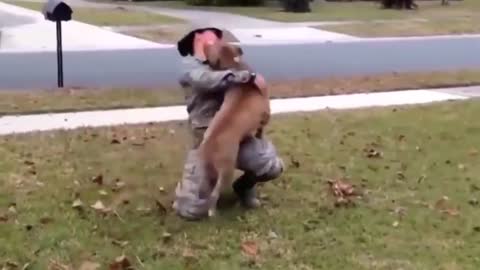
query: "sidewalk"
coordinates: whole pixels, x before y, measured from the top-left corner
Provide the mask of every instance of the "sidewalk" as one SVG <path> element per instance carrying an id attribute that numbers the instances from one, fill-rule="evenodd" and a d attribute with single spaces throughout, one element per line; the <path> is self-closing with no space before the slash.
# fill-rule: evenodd
<path id="1" fill-rule="evenodd" d="M 41 13 L 31 10 L 0 2 L 0 15 L 5 14 L 9 14 L 8 18 L 23 18 L 23 22 L 13 25 L 3 27 L 1 31 L 0 52 L 50 51 L 56 50 L 56 30 L 55 23 L 45 20 Z M 168 44 L 161 44 L 129 36 L 109 31 L 96 26 L 91 25 L 75 21 L 71 21 L 62 23 L 62 29 L 63 49 L 67 51 L 84 50 L 124 49 L 139 48 L 157 48 L 172 47 Z"/>
<path id="2" fill-rule="evenodd" d="M 11 116 L 0 117 L 0 135 L 16 133 L 25 133 L 37 131 L 45 131 L 63 129 L 72 129 L 84 127 L 96 127 L 157 122 L 163 122 L 188 119 L 185 106 L 170 106 L 169 107 L 141 108 L 110 110 L 64 113 Z M 380 106 L 407 105 L 420 104 L 452 100 L 462 100 L 470 98 L 480 93 L 480 86 L 468 87 L 428 90 L 409 90 L 390 92 L 345 95 L 279 99 L 271 100 L 272 114 L 315 111 L 326 109 L 353 109 Z"/>
<path id="3" fill-rule="evenodd" d="M 76 6 L 86 6 L 98 8 L 110 8 L 120 6 L 132 10 L 160 14 L 183 19 L 194 25 L 216 25 L 232 33 L 241 44 L 282 44 L 292 42 L 321 42 L 354 40 L 358 39 L 352 36 L 311 28 L 307 26 L 264 20 L 233 14 L 211 11 L 190 10 L 155 7 L 134 6 L 103 3 L 86 3 L 76 0 L 70 1 L 74 10 Z M 0 40 L 0 52 L 15 51 L 52 51 L 56 49 L 56 29 L 54 23 L 46 21 L 41 13 L 20 7 L 0 2 L 0 14 L 12 18 L 18 17 L 26 19 L 30 22 L 26 24 L 6 26 L 2 30 L 2 40 Z M 162 48 L 171 47 L 171 44 L 162 44 L 110 31 L 113 27 L 100 27 L 79 22 L 73 20 L 62 24 L 63 28 L 63 34 L 64 50 L 68 51 L 77 50 L 90 50 L 140 48 Z M 89 33 L 88 37 L 78 33 Z"/>

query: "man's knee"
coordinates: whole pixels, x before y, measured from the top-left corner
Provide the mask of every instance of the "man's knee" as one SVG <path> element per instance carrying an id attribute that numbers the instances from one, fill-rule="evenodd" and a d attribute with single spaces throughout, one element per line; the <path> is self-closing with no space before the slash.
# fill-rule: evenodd
<path id="1" fill-rule="evenodd" d="M 266 172 L 261 175 L 257 177 L 257 182 L 265 182 L 270 181 L 276 179 L 280 177 L 284 170 L 284 164 L 283 160 L 279 157 L 274 157 L 276 158 L 272 160 L 268 170 L 266 170 Z"/>
<path id="2" fill-rule="evenodd" d="M 281 158 L 277 155 L 276 148 L 269 140 L 253 138 L 242 144 L 240 148 L 238 160 L 238 167 L 239 169 L 254 175 L 258 182 L 262 182 L 272 180 L 278 178 L 284 170 L 284 163 Z"/>

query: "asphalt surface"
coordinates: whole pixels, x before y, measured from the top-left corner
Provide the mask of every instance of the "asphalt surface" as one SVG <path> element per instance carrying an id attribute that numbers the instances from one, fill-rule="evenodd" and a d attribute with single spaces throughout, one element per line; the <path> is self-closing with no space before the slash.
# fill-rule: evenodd
<path id="1" fill-rule="evenodd" d="M 332 43 L 277 45 L 262 46 L 242 45 L 247 61 L 269 80 L 286 79 L 319 78 L 331 76 L 354 75 L 368 75 L 391 72 L 452 70 L 466 68 L 480 68 L 480 37 L 459 37 L 448 39 L 433 39 L 391 40 Z M 168 49 L 157 49 L 69 52 L 64 52 L 65 86 L 86 87 L 121 87 L 132 86 L 153 87 L 165 85 L 176 84 L 181 70 L 181 59 L 174 48 Z M 0 89 L 34 89 L 55 87 L 57 81 L 56 52 L 44 53 L 0 53 Z"/>

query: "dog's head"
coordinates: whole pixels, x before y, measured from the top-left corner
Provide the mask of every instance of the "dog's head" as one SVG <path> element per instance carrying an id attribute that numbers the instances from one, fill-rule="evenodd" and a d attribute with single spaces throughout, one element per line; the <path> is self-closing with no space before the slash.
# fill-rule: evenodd
<path id="1" fill-rule="evenodd" d="M 227 42 L 216 42 L 216 43 L 205 46 L 205 53 L 206 59 L 210 67 L 215 70 L 238 69 L 243 69 L 245 64 L 240 60 L 243 55 L 243 50 L 238 46 L 226 43 Z"/>

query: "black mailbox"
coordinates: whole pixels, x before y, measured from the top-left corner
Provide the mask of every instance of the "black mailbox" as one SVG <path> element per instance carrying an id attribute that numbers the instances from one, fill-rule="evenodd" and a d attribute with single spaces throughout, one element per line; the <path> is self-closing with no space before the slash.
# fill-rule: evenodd
<path id="1" fill-rule="evenodd" d="M 48 20 L 56 23 L 57 41 L 57 59 L 58 87 L 63 87 L 63 66 L 62 31 L 62 21 L 70 21 L 72 17 L 73 12 L 70 6 L 60 0 L 47 0 L 43 8 L 42 12 L 46 20 Z"/>
<path id="2" fill-rule="evenodd" d="M 45 19 L 56 22 L 59 21 L 67 21 L 71 20 L 73 11 L 72 11 L 71 7 L 64 2 L 60 0 L 48 0 L 44 6 L 42 12 L 45 17 Z"/>

